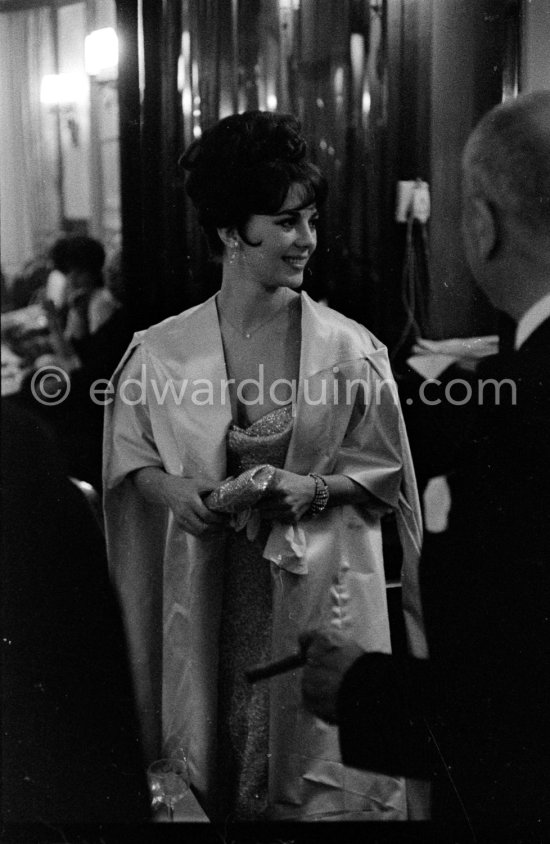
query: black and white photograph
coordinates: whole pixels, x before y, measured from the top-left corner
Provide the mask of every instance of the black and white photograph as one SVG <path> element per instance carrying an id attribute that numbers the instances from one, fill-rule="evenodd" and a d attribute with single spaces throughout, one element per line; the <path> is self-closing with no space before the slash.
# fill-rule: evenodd
<path id="1" fill-rule="evenodd" d="M 550 0 L 0 0 L 1 497 L 0 841 L 10 844 L 146 844 L 163 841 L 227 844 L 339 844 L 397 842 L 424 844 L 541 843 L 550 841 L 550 581 Z"/>

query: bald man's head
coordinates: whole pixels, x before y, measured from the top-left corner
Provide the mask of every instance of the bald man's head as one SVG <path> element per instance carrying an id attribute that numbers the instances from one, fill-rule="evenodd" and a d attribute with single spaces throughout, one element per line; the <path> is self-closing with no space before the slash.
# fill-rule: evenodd
<path id="1" fill-rule="evenodd" d="M 516 320 L 531 306 L 550 291 L 550 91 L 541 91 L 519 97 L 488 112 L 476 126 L 467 142 L 463 156 L 462 232 L 467 261 L 478 284 L 496 307 L 505 311 Z"/>
<path id="2" fill-rule="evenodd" d="M 526 227 L 550 238 L 550 91 L 541 91 L 521 96 L 495 108 L 485 115 L 472 132 L 464 151 L 463 162 L 466 192 L 471 196 L 482 196 L 501 213 L 512 218 Z"/>

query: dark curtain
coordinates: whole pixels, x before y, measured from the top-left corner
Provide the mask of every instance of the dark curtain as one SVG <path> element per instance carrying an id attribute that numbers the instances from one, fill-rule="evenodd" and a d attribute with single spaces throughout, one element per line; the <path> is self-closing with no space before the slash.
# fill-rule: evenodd
<path id="1" fill-rule="evenodd" d="M 432 232 L 414 227 L 412 253 L 404 224 L 394 222 L 396 181 L 421 178 L 430 182 L 434 154 L 432 140 L 438 128 L 430 107 L 442 89 L 434 75 L 442 29 L 435 16 L 436 0 L 162 0 L 117 0 L 119 33 L 125 45 L 119 75 L 123 241 L 123 261 L 132 298 L 134 324 L 140 328 L 206 299 L 220 285 L 221 267 L 209 261 L 205 243 L 186 195 L 177 162 L 184 148 L 208 126 L 230 113 L 254 108 L 291 111 L 301 119 L 313 159 L 321 166 L 330 183 L 329 200 L 322 216 L 318 249 L 307 272 L 304 287 L 314 297 L 365 324 L 389 346 L 406 351 L 415 332 L 445 337 L 445 326 L 431 324 L 432 282 L 427 247 Z M 474 66 L 468 92 L 460 91 L 453 106 L 461 113 L 474 94 L 481 113 L 497 101 L 495 79 L 503 74 L 499 62 L 492 75 Z M 498 15 L 498 0 L 482 0 L 494 14 L 484 18 L 485 28 L 479 36 L 491 57 L 501 55 L 503 14 Z M 438 221 L 446 220 L 446 205 L 459 205 L 459 187 L 455 178 L 442 205 L 447 185 L 439 171 L 432 174 L 437 183 Z M 477 1 L 465 0 L 464 19 L 478 20 Z M 403 266 L 407 254 L 415 256 L 414 279 L 408 279 Z M 449 151 L 451 172 L 457 171 L 459 157 L 454 149 Z M 414 291 L 415 311 L 412 321 L 406 283 Z M 447 57 L 453 86 L 452 69 L 461 65 L 452 53 Z M 438 242 L 435 258 L 441 260 L 442 244 Z M 463 49 L 469 51 L 472 39 L 464 39 Z"/>
<path id="2" fill-rule="evenodd" d="M 301 119 L 313 159 L 320 165 L 329 180 L 330 191 L 321 226 L 318 249 L 304 284 L 309 293 L 376 329 L 381 317 L 380 234 L 384 227 L 383 188 L 384 140 L 387 130 L 386 4 L 357 0 L 168 0 L 161 4 L 143 1 L 140 22 L 137 2 L 118 0 L 119 33 L 126 46 L 120 73 L 124 263 L 133 297 L 134 322 L 140 327 L 204 300 L 219 284 L 220 268 L 208 260 L 205 243 L 185 194 L 183 176 L 176 165 L 182 150 L 205 128 L 231 112 L 254 108 L 291 111 Z"/>

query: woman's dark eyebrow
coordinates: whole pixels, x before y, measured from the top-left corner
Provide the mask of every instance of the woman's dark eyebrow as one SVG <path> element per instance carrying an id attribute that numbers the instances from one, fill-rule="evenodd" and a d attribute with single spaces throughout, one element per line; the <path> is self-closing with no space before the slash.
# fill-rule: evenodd
<path id="1" fill-rule="evenodd" d="M 311 210 L 313 214 L 317 213 L 317 207 L 313 204 L 305 206 L 299 206 L 294 208 L 283 210 L 272 215 L 276 217 L 290 216 L 295 218 L 299 216 L 299 212 L 305 210 Z"/>

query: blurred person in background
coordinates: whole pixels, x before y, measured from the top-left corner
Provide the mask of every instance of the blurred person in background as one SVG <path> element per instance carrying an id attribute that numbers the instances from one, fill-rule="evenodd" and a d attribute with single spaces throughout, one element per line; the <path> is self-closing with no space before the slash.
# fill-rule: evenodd
<path id="1" fill-rule="evenodd" d="M 65 310 L 65 337 L 67 341 L 78 340 L 95 333 L 102 324 L 108 320 L 120 305 L 104 283 L 105 248 L 97 239 L 82 235 L 69 235 L 58 239 L 52 247 L 49 254 L 56 275 L 53 279 L 50 274 L 46 291 L 47 298 L 61 311 Z"/>
<path id="2" fill-rule="evenodd" d="M 120 268 L 120 251 L 115 251 L 105 265 L 105 251 L 100 241 L 84 236 L 67 236 L 57 240 L 50 253 L 54 266 L 67 277 L 63 305 L 59 308 L 46 297 L 42 296 L 42 307 L 48 316 L 51 351 L 35 360 L 33 369 L 26 378 L 18 395 L 10 398 L 49 425 L 55 435 L 68 472 L 73 478 L 90 483 L 99 495 L 102 483 L 103 392 L 132 335 L 127 309 L 124 305 L 125 287 Z M 58 392 L 65 397 L 58 403 L 49 399 Z"/>

